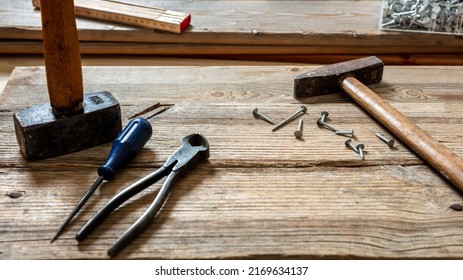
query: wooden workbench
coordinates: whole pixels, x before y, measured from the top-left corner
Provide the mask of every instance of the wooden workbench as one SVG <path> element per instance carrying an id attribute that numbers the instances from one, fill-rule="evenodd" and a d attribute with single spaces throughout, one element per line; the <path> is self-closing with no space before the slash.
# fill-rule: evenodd
<path id="1" fill-rule="evenodd" d="M 316 1 L 312 0 L 286 1 L 210 1 L 204 0 L 182 1 L 124 0 L 123 1 L 190 13 L 192 17 L 192 24 L 183 34 L 176 34 L 82 18 L 77 19 L 81 51 L 85 54 L 136 54 L 166 56 L 237 59 L 318 63 L 332 63 L 372 54 L 378 56 L 388 64 L 443 64 L 463 65 L 463 36 L 402 32 L 383 31 L 379 29 L 381 10 L 381 0 L 372 0 Z M 42 52 L 40 12 L 33 9 L 30 0 L 4 0 L 0 12 L 0 54 L 37 54 Z"/>
<path id="2" fill-rule="evenodd" d="M 211 144 L 209 161 L 196 167 L 175 185 L 167 203 L 148 229 L 119 254 L 119 258 L 179 259 L 220 258 L 463 258 L 463 213 L 449 208 L 452 204 L 463 204 L 462 194 L 400 142 L 392 150 L 374 136 L 374 132 L 389 133 L 341 93 L 299 100 L 292 99 L 293 76 L 315 68 L 296 66 L 228 66 L 192 67 L 171 66 L 167 67 L 84 67 L 85 92 L 108 90 L 120 101 L 124 119 L 156 102 L 175 104 L 170 110 L 149 119 L 155 129 L 152 138 L 140 155 L 111 182 L 103 185 L 59 239 L 50 245 L 50 239 L 84 192 L 96 178 L 96 169 L 105 160 L 110 148 L 110 143 L 84 151 L 47 160 L 28 162 L 21 157 L 15 139 L 12 116 L 16 110 L 47 100 L 44 67 L 16 67 L 0 99 L 0 259 L 105 259 L 108 247 L 148 206 L 161 184 L 154 185 L 117 211 L 84 242 L 79 245 L 73 237 L 82 224 L 111 197 L 126 186 L 160 166 L 178 146 L 182 137 L 193 132 L 202 132 Z M 386 66 L 383 81 L 370 87 L 457 154 L 463 157 L 463 80 L 463 67 L 404 67 Z M 275 132 L 271 132 L 271 125 L 253 118 L 252 111 L 256 107 L 277 122 L 298 109 L 302 102 L 308 107 L 302 141 L 293 137 L 296 121 Z M 362 161 L 359 156 L 344 146 L 345 138 L 315 125 L 322 109 L 330 112 L 330 123 L 340 129 L 355 129 L 357 142 L 366 144 L 366 158 Z"/>

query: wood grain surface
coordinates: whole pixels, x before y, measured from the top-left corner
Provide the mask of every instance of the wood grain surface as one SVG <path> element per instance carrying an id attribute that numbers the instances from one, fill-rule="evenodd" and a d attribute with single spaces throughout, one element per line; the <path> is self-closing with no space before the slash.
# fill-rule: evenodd
<path id="1" fill-rule="evenodd" d="M 190 13 L 192 17 L 191 25 L 183 34 L 174 34 L 101 21 L 79 18 L 77 22 L 82 54 L 144 54 L 215 58 L 267 60 L 315 63 L 329 63 L 346 60 L 351 56 L 357 57 L 372 54 L 376 55 L 389 64 L 462 64 L 462 36 L 388 31 L 379 30 L 381 7 L 381 1 L 362 0 L 330 1 L 181 1 L 125 0 L 127 2 Z M 33 9 L 30 0 L 6 0 L 0 12 L 0 53 L 41 53 L 41 36 L 39 11 Z"/>
<path id="2" fill-rule="evenodd" d="M 181 137 L 194 132 L 202 132 L 211 144 L 211 155 L 209 161 L 195 168 L 177 183 L 162 210 L 146 231 L 116 257 L 127 259 L 287 258 L 293 259 L 320 258 L 463 258 L 463 213 L 449 208 L 453 203 L 463 204 L 462 194 L 398 140 L 393 150 L 375 137 L 374 132 L 390 135 L 388 131 L 342 93 L 296 100 L 292 97 L 293 76 L 315 68 L 298 66 L 221 66 L 197 67 L 168 66 L 164 67 L 83 67 L 85 92 L 108 90 L 120 101 L 125 123 L 128 117 L 157 102 L 175 105 L 165 112 L 149 119 L 154 129 L 152 138 L 140 155 L 111 182 L 103 184 L 61 237 L 52 244 L 48 243 L 59 226 L 85 191 L 97 177 L 96 168 L 105 161 L 111 143 L 80 152 L 42 161 L 28 162 L 22 159 L 16 144 L 12 120 L 13 113 L 21 108 L 48 100 L 44 67 L 16 67 L 0 99 L 0 259 L 104 259 L 110 245 L 149 205 L 160 186 L 154 185 L 119 209 L 84 242 L 79 245 L 73 237 L 82 224 L 112 196 L 135 180 L 159 167 L 179 145 Z M 463 67 L 402 67 L 386 66 L 382 82 L 370 86 L 373 90 L 459 156 L 463 156 L 463 98 L 461 94 Z M 253 118 L 252 111 L 257 106 L 261 112 L 278 121 L 297 110 L 303 102 L 309 109 L 304 117 L 303 139 L 293 137 L 297 120 L 275 132 L 271 132 L 271 125 Z M 355 129 L 354 143 L 365 143 L 365 161 L 344 145 L 345 138 L 315 125 L 322 109 L 330 112 L 328 123 L 340 129 Z"/>
<path id="3" fill-rule="evenodd" d="M 432 166 L 459 189 L 463 192 L 463 162 L 462 158 L 458 156 L 438 141 L 423 130 L 414 122 L 406 117 L 395 108 L 385 101 L 360 81 L 353 77 L 348 77 L 339 82 L 342 89 L 358 104 L 403 142 L 416 153 L 425 161 Z"/>

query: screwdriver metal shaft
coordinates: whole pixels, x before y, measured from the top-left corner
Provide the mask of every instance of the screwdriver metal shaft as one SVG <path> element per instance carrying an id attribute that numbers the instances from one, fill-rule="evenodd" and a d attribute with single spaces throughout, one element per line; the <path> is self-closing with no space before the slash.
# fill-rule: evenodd
<path id="1" fill-rule="evenodd" d="M 50 243 L 52 243 L 56 240 L 73 218 L 80 210 L 104 180 L 104 176 L 99 176 L 97 180 L 94 183 L 87 191 L 78 203 L 70 214 L 62 224 Z"/>
<path id="2" fill-rule="evenodd" d="M 108 157 L 105 163 L 98 168 L 98 178 L 94 183 L 87 191 L 60 227 L 56 234 L 53 238 L 50 243 L 54 242 L 64 230 L 74 217 L 85 204 L 91 196 L 101 184 L 105 180 L 111 180 L 114 176 L 117 170 L 133 159 L 136 155 L 143 147 L 150 138 L 152 134 L 152 128 L 150 123 L 146 120 L 142 118 L 138 118 L 131 120 L 114 141 Z"/>

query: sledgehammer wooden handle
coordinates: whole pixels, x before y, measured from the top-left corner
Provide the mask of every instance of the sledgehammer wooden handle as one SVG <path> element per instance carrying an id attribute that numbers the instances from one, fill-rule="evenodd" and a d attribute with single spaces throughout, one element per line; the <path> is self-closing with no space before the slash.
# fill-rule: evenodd
<path id="1" fill-rule="evenodd" d="M 392 132 L 420 156 L 437 170 L 446 178 L 452 182 L 456 187 L 463 191 L 463 160 L 432 137 L 410 120 L 355 78 L 349 77 L 342 80 L 340 85 L 345 92 L 367 111 Z"/>
<path id="2" fill-rule="evenodd" d="M 55 114 L 68 114 L 82 111 L 83 91 L 82 72 L 79 45 L 75 17 L 73 0 L 40 0 L 42 23 L 43 42 L 48 90 L 51 106 Z"/>

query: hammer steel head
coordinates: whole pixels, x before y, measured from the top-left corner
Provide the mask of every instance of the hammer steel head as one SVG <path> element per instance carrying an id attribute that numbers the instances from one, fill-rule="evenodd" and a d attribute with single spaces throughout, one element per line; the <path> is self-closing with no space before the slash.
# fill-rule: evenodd
<path id="1" fill-rule="evenodd" d="M 332 93 L 337 90 L 340 83 L 347 77 L 354 77 L 364 84 L 370 84 L 378 82 L 382 79 L 384 65 L 381 60 L 374 56 L 368 57 L 330 65 L 316 69 L 316 70 L 299 75 L 294 78 L 294 97 L 296 98 L 307 97 Z"/>
<path id="2" fill-rule="evenodd" d="M 17 141 L 21 152 L 27 160 L 34 160 L 47 158 L 83 150 L 115 139 L 122 128 L 121 119 L 120 106 L 116 99 L 108 92 L 101 92 L 85 94 L 83 99 L 84 107 L 83 112 L 69 116 L 57 116 L 53 113 L 49 103 L 44 103 L 26 108 L 14 114 L 14 122 Z"/>

